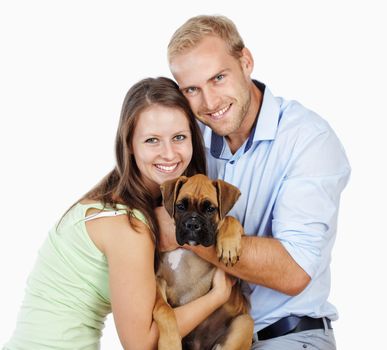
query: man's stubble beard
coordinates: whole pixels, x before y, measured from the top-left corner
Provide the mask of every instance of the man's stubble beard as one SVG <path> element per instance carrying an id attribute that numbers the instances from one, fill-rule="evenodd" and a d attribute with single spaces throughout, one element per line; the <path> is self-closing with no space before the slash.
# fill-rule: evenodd
<path id="1" fill-rule="evenodd" d="M 220 136 L 227 136 L 237 131 L 241 126 L 246 117 L 250 107 L 251 101 L 251 92 L 248 90 L 246 98 L 246 101 L 242 106 L 238 114 L 238 118 L 230 118 L 230 122 L 225 125 L 221 123 L 218 126 L 216 122 L 215 125 L 211 125 L 212 123 L 203 123 L 205 124 L 211 128 L 214 132 Z"/>

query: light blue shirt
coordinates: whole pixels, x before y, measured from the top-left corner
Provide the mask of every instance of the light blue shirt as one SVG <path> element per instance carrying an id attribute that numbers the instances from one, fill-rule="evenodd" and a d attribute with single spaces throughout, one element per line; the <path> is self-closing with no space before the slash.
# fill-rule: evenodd
<path id="1" fill-rule="evenodd" d="M 250 136 L 236 152 L 232 154 L 225 139 L 213 133 L 210 128 L 201 125 L 207 153 L 208 171 L 211 178 L 220 178 L 238 187 L 243 194 L 229 214 L 236 217 L 243 225 L 247 235 L 273 237 L 279 240 L 293 258 L 311 278 L 311 282 L 301 294 L 292 297 L 262 286 L 251 284 L 251 314 L 255 323 L 255 332 L 288 315 L 319 317 L 327 317 L 334 321 L 338 317 L 336 308 L 327 301 L 331 285 L 330 266 L 332 246 L 335 242 L 340 195 L 348 180 L 350 173 L 350 167 L 341 143 L 326 121 L 297 102 L 273 96 L 269 89 L 259 82 L 254 82 L 264 94 L 259 116 Z"/>

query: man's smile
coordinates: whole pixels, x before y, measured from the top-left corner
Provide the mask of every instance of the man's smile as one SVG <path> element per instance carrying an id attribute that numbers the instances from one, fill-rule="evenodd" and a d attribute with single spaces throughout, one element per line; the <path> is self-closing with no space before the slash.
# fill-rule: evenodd
<path id="1" fill-rule="evenodd" d="M 214 120 L 218 120 L 222 119 L 230 108 L 231 108 L 232 104 L 229 105 L 213 113 L 206 113 L 204 114 L 210 118 L 210 119 Z"/>

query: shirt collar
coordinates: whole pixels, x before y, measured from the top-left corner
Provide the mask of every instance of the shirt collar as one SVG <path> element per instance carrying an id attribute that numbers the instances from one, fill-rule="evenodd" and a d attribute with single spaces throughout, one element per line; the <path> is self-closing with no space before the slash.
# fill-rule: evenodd
<path id="1" fill-rule="evenodd" d="M 264 140 L 271 140 L 275 139 L 280 113 L 280 107 L 279 103 L 275 98 L 267 87 L 262 83 L 256 80 L 252 81 L 263 94 L 263 99 L 251 132 L 247 141 L 243 144 L 244 149 L 243 153 L 247 152 L 253 143 Z M 211 155 L 219 159 L 226 145 L 224 137 L 218 135 L 212 131 L 207 127 L 204 135 L 205 145 L 210 148 Z M 207 133 L 210 132 L 210 135 Z"/>

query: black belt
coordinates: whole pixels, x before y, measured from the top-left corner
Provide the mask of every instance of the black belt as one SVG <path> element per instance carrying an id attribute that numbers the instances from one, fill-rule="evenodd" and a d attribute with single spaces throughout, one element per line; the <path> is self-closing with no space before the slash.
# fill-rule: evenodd
<path id="1" fill-rule="evenodd" d="M 295 316 L 289 316 L 283 318 L 272 324 L 257 332 L 258 340 L 265 340 L 281 336 L 292 333 L 315 329 L 325 329 L 323 318 L 313 318 L 305 316 L 301 317 Z M 331 322 L 329 318 L 325 318 L 328 328 L 332 330 Z"/>

